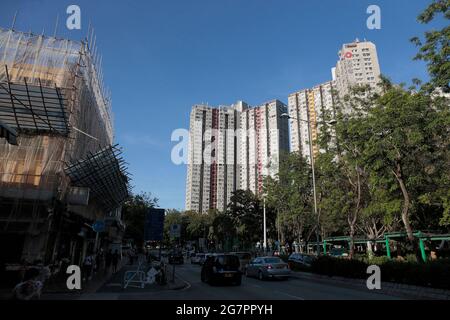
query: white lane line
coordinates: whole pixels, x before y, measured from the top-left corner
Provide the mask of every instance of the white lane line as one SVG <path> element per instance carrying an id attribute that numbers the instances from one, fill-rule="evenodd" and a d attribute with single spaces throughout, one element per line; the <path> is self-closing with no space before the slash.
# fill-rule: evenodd
<path id="1" fill-rule="evenodd" d="M 294 298 L 298 300 L 305 300 L 304 298 L 297 296 L 289 294 L 284 292 L 278 291 L 274 291 L 274 293 L 277 293 L 282 294 L 288 296 L 292 298 Z"/>
<path id="2" fill-rule="evenodd" d="M 179 291 L 185 291 L 189 289 L 190 287 L 191 289 L 191 283 L 185 280 L 178 275 L 176 275 L 177 278 L 183 281 L 186 285 L 187 286 L 182 289 L 178 290 Z"/>

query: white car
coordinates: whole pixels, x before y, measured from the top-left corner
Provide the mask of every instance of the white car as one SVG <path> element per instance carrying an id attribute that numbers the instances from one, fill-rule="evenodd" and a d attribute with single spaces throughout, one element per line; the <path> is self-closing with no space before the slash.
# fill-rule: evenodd
<path id="1" fill-rule="evenodd" d="M 205 259 L 205 254 L 203 253 L 197 253 L 196 255 L 191 258 L 191 263 L 194 264 L 201 264 L 201 261 Z"/>

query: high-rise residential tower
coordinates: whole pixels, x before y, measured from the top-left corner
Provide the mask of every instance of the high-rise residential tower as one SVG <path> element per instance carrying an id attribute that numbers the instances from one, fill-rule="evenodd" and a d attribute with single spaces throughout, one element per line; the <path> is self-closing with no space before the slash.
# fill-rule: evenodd
<path id="1" fill-rule="evenodd" d="M 332 72 L 333 78 L 336 82 L 336 87 L 338 92 L 341 97 L 349 93 L 349 89 L 353 86 L 360 85 L 368 85 L 375 87 L 379 80 L 379 77 L 381 73 L 375 44 L 369 41 L 360 42 L 357 38 L 354 42 L 345 44 L 338 53 L 339 59 L 335 67 Z"/>
<path id="2" fill-rule="evenodd" d="M 311 134 L 313 147 L 313 154 L 315 155 L 320 151 L 317 141 L 320 134 L 327 122 L 335 120 L 336 114 L 336 102 L 338 97 L 342 97 L 349 93 L 351 87 L 359 85 L 369 85 L 375 88 L 380 76 L 380 69 L 375 45 L 372 42 L 355 40 L 354 42 L 343 45 L 342 49 L 338 52 L 339 58 L 335 68 L 332 68 L 332 80 L 316 86 L 310 89 L 306 89 L 290 94 L 288 99 L 289 113 L 291 125 L 290 128 L 291 150 L 295 152 L 299 152 L 308 159 L 310 158 L 310 141 L 309 134 Z M 333 128 L 329 127 L 331 135 L 333 135 Z"/>
<path id="3" fill-rule="evenodd" d="M 201 212 L 206 212 L 210 209 L 224 210 L 228 204 L 233 191 L 240 189 L 250 189 L 256 194 L 261 194 L 263 185 L 263 177 L 269 175 L 274 176 L 278 171 L 281 151 L 289 152 L 288 123 L 286 118 L 280 116 L 287 111 L 287 107 L 281 101 L 275 100 L 256 107 L 250 107 L 244 102 L 240 101 L 233 105 L 229 106 L 212 107 L 203 105 L 197 105 L 192 108 L 190 119 L 190 133 L 186 193 L 186 209 Z"/>
<path id="4" fill-rule="evenodd" d="M 310 158 L 310 139 L 309 135 L 311 134 L 313 145 L 313 154 L 315 155 L 319 152 L 319 148 L 317 144 L 318 137 L 324 125 L 329 121 L 335 119 L 336 114 L 335 107 L 335 81 L 329 81 L 309 89 L 301 90 L 297 92 L 290 94 L 288 100 L 290 124 L 291 151 L 298 152 L 308 159 Z"/>

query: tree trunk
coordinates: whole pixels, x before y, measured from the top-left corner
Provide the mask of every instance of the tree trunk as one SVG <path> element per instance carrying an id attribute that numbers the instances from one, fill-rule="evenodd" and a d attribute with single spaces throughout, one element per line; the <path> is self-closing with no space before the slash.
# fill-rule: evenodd
<path id="1" fill-rule="evenodd" d="M 354 239 L 355 229 L 354 224 L 351 224 L 350 227 L 350 234 L 349 251 L 349 259 L 353 259 L 354 253 Z"/>
<path id="2" fill-rule="evenodd" d="M 356 185 L 352 184 L 356 187 L 356 192 L 357 196 L 355 210 L 354 208 L 354 213 L 352 217 L 348 217 L 348 221 L 350 229 L 349 258 L 353 260 L 354 252 L 354 243 L 355 227 L 357 220 L 357 219 L 361 204 L 361 188 L 360 173 L 359 168 L 356 164 L 355 168 L 356 178 L 357 178 Z"/>
<path id="3" fill-rule="evenodd" d="M 401 216 L 408 238 L 409 241 L 414 242 L 414 237 L 412 228 L 410 224 L 409 217 L 410 197 L 403 179 L 401 172 L 401 168 L 399 164 L 397 164 L 397 166 L 396 171 L 392 171 L 397 180 L 401 189 L 403 197 L 403 205 L 401 213 Z"/>
<path id="4" fill-rule="evenodd" d="M 419 247 L 417 239 L 414 237 L 412 228 L 410 223 L 409 216 L 409 209 L 411 204 L 409 194 L 402 176 L 402 173 L 400 164 L 397 164 L 396 171 L 392 173 L 394 174 L 398 182 L 402 192 L 404 200 L 401 216 L 403 224 L 404 224 L 408 239 L 412 246 L 413 251 L 416 256 L 417 261 L 420 262 L 423 260 L 419 251 Z"/>

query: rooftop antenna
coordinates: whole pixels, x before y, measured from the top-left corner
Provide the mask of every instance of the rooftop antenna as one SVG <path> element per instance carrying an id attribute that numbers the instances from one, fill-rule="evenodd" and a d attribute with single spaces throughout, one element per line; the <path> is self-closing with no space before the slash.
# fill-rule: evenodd
<path id="1" fill-rule="evenodd" d="M 59 20 L 59 14 L 57 14 L 56 19 L 55 27 L 53 37 L 56 38 L 57 31 Z"/>
<path id="2" fill-rule="evenodd" d="M 12 30 L 14 30 L 16 19 L 18 12 L 17 10 L 14 15 L 12 24 L 11 29 Z"/>

